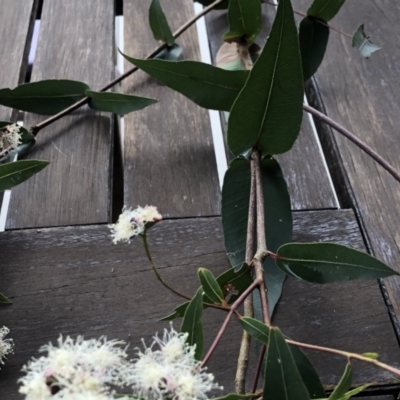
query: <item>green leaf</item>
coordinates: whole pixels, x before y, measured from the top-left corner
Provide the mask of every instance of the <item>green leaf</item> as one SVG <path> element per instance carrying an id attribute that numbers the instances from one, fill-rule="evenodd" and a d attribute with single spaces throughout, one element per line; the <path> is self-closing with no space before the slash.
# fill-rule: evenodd
<path id="1" fill-rule="evenodd" d="M 250 165 L 247 160 L 239 158 L 232 161 L 224 179 L 222 194 L 222 220 L 226 250 L 231 264 L 236 270 L 240 269 L 245 260 L 247 227 L 250 191 Z M 292 219 L 290 199 L 285 181 L 278 162 L 272 158 L 264 158 L 261 163 L 265 208 L 265 221 L 268 250 L 274 252 L 283 244 L 291 240 L 292 234 Z M 281 294 L 283 284 L 286 274 L 277 267 L 271 258 L 267 258 L 264 263 L 264 271 L 268 287 L 268 296 L 271 315 Z"/>
<path id="2" fill-rule="evenodd" d="M 362 356 L 372 359 L 374 359 L 375 360 L 379 358 L 379 354 L 374 352 L 365 352 L 367 353 L 363 353 Z"/>
<path id="3" fill-rule="evenodd" d="M 261 4 L 259 0 L 230 0 L 229 3 L 228 13 L 229 31 L 224 35 L 223 39 L 229 42 L 237 40 L 245 39 L 250 42 L 253 42 L 261 30 L 262 26 L 261 13 L 262 15 Z"/>
<path id="4" fill-rule="evenodd" d="M 175 308 L 173 313 L 161 319 L 160 321 L 169 321 L 174 320 L 174 319 L 183 317 L 189 304 L 189 302 L 186 302 L 180 305 Z"/>
<path id="5" fill-rule="evenodd" d="M 258 340 L 263 344 L 267 346 L 269 342 L 270 332 L 270 328 L 260 321 L 254 318 L 248 317 L 242 317 L 239 321 L 245 331 L 247 331 L 250 335 Z"/>
<path id="6" fill-rule="evenodd" d="M 0 90 L 0 104 L 20 110 L 41 114 L 55 114 L 66 108 L 85 97 L 85 91 L 89 89 L 88 85 L 82 82 L 69 80 L 45 80 L 41 81 L 23 84 L 11 90 L 7 88 Z"/>
<path id="7" fill-rule="evenodd" d="M 309 400 L 310 396 L 303 382 L 295 363 L 289 347 L 286 342 L 284 337 L 278 328 L 272 327 L 270 331 L 269 343 L 268 344 L 266 361 L 264 379 L 264 383 L 263 400 Z"/>
<path id="8" fill-rule="evenodd" d="M 277 8 L 277 12 L 268 41 L 250 73 L 246 84 L 233 104 L 228 123 L 228 145 L 233 154 L 237 156 L 257 145 L 264 156 L 283 153 L 291 149 L 299 133 L 301 126 L 304 89 L 297 29 L 290 0 L 281 0 Z"/>
<path id="9" fill-rule="evenodd" d="M 177 61 L 182 53 L 182 48 L 177 44 L 172 45 L 174 46 L 168 47 L 164 49 L 153 58 L 155 59 L 159 59 L 169 61 Z"/>
<path id="10" fill-rule="evenodd" d="M 303 381 L 309 393 L 311 399 L 315 399 L 324 398 L 326 395 L 318 374 L 312 364 L 308 358 L 301 349 L 295 346 L 289 346 L 294 360 Z"/>
<path id="11" fill-rule="evenodd" d="M 254 393 L 249 394 L 245 394 L 229 393 L 229 394 L 219 397 L 211 399 L 212 400 L 239 400 L 250 399 L 255 397 Z"/>
<path id="12" fill-rule="evenodd" d="M 352 40 L 352 46 L 356 48 L 361 54 L 363 57 L 368 58 L 375 52 L 381 49 L 382 48 L 378 46 L 373 44 L 369 39 L 369 37 L 365 34 L 364 29 L 364 25 L 361 25 L 354 34 Z"/>
<path id="13" fill-rule="evenodd" d="M 185 312 L 181 327 L 181 332 L 187 332 L 189 335 L 187 341 L 190 346 L 196 345 L 195 354 L 195 359 L 200 360 L 203 352 L 204 342 L 204 337 L 202 317 L 203 307 L 203 288 L 199 288 L 195 295 L 190 302 Z"/>
<path id="14" fill-rule="evenodd" d="M 127 60 L 172 89 L 186 96 L 200 106 L 206 108 L 224 111 L 229 111 L 236 97 L 244 85 L 248 75 L 248 71 L 227 71 L 204 63 L 192 61 L 185 61 L 173 62 L 155 59 L 145 60 L 135 59 L 121 53 Z"/>
<path id="15" fill-rule="evenodd" d="M 330 243 L 307 243 L 309 244 L 290 243 L 282 246 L 277 251 L 278 257 L 276 260 L 277 265 L 287 273 L 295 277 L 308 281 L 318 283 L 327 283 L 354 280 L 363 280 L 381 278 L 392 275 L 399 275 L 383 262 L 367 254 L 359 251 L 342 245 Z"/>
<path id="16" fill-rule="evenodd" d="M 356 395 L 364 390 L 368 387 L 370 386 L 370 384 L 366 384 L 362 386 L 361 386 L 349 391 L 342 396 L 339 400 L 347 400 Z"/>
<path id="17" fill-rule="evenodd" d="M 322 19 L 327 22 L 333 18 L 339 11 L 344 4 L 346 0 L 314 0 L 311 6 L 307 11 L 307 15 Z"/>
<path id="18" fill-rule="evenodd" d="M 48 161 L 32 160 L 23 160 L 14 162 L 0 165 L 0 192 L 11 188 L 23 182 L 47 166 L 49 163 Z"/>
<path id="19" fill-rule="evenodd" d="M 348 362 L 342 377 L 339 383 L 329 397 L 329 400 L 341 400 L 342 398 L 350 388 L 352 381 L 352 368 L 350 362 Z"/>
<path id="20" fill-rule="evenodd" d="M 0 303 L 9 304 L 13 303 L 12 302 L 12 301 L 7 298 L 6 296 L 1 293 L 0 294 Z"/>
<path id="21" fill-rule="evenodd" d="M 236 293 L 230 296 L 227 300 L 228 304 L 232 304 L 248 287 L 252 284 L 253 280 L 251 276 L 250 270 L 247 266 L 243 266 L 239 271 L 235 271 L 235 268 L 232 268 L 226 271 L 217 278 L 217 283 L 223 288 L 230 284 Z"/>
<path id="22" fill-rule="evenodd" d="M 321 24 L 317 19 L 310 17 L 306 17 L 301 21 L 299 29 L 299 36 L 300 48 L 304 81 L 306 81 L 313 76 L 318 69 L 324 57 L 329 38 L 330 30 L 327 26 Z"/>
<path id="23" fill-rule="evenodd" d="M 313 366 L 304 353 L 298 347 L 290 346 L 289 348 L 295 363 L 301 376 L 302 380 L 308 390 L 311 399 L 315 399 L 325 397 L 325 392 L 318 375 Z M 239 321 L 244 329 L 252 336 L 258 340 L 264 345 L 268 345 L 270 330 L 264 323 L 256 319 L 247 317 L 243 317 Z"/>
<path id="24" fill-rule="evenodd" d="M 149 23 L 155 40 L 159 40 L 164 42 L 171 46 L 174 44 L 175 40 L 171 30 L 169 26 L 165 15 L 163 11 L 159 0 L 152 0 L 152 2 L 149 11 Z"/>
<path id="25" fill-rule="evenodd" d="M 124 115 L 134 111 L 137 111 L 142 109 L 153 104 L 157 103 L 157 100 L 141 97 L 130 95 L 108 92 L 97 92 L 86 90 L 86 95 L 92 99 L 89 104 L 91 108 L 96 110 L 110 112 L 114 113 L 118 115 Z"/>
<path id="26" fill-rule="evenodd" d="M 222 304 L 223 300 L 224 300 L 224 296 L 220 287 L 217 281 L 213 275 L 210 271 L 204 268 L 200 268 L 198 271 L 198 276 L 205 294 L 212 302 L 218 304 Z"/>

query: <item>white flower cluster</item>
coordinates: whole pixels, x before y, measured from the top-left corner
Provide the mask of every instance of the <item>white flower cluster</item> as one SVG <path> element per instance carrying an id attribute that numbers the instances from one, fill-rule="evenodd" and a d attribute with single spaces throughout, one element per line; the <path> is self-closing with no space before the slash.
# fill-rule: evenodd
<path id="1" fill-rule="evenodd" d="M 140 206 L 133 210 L 129 208 L 124 207 L 116 224 L 109 225 L 113 239 L 113 241 L 116 245 L 119 241 L 124 241 L 130 243 L 130 239 L 133 237 L 143 233 L 146 229 L 156 222 L 160 221 L 162 219 L 162 215 L 158 212 L 156 207 L 146 205 L 144 208 Z"/>
<path id="2" fill-rule="evenodd" d="M 47 355 L 31 361 L 22 368 L 26 375 L 19 380 L 22 385 L 18 391 L 26 396 L 26 400 L 54 400 L 58 399 L 79 400 L 108 400 L 113 399 L 112 387 L 122 387 L 127 383 L 131 374 L 132 366 L 127 359 L 126 349 L 121 347 L 126 342 L 113 340 L 107 341 L 105 337 L 98 339 L 85 340 L 79 335 L 75 342 L 70 336 L 64 340 L 61 336 L 58 340 L 58 346 L 53 346 L 51 343 L 42 347 L 39 351 L 48 353 Z"/>
<path id="3" fill-rule="evenodd" d="M 22 139 L 22 135 L 20 131 L 20 127 L 16 124 L 12 124 L 4 127 L 0 129 L 0 149 L 1 151 L 14 149 L 20 145 Z"/>
<path id="4" fill-rule="evenodd" d="M 188 335 L 187 333 L 179 333 L 174 331 L 171 326 L 171 331 L 165 330 L 162 340 L 155 335 L 154 341 L 148 349 L 146 346 L 144 352 L 139 351 L 134 366 L 133 377 L 134 387 L 133 385 L 134 393 L 137 397 L 149 400 L 161 400 L 165 399 L 180 400 L 204 400 L 208 398 L 207 393 L 214 389 L 224 389 L 214 382 L 214 376 L 206 372 L 204 368 L 200 368 L 200 362 L 195 359 L 195 346 L 189 346 L 186 342 Z M 154 351 L 154 345 L 160 348 Z"/>
<path id="5" fill-rule="evenodd" d="M 144 354 L 139 350 L 137 359 L 131 361 L 127 360 L 126 348 L 119 347 L 125 343 L 121 341 L 107 341 L 104 337 L 99 340 L 84 340 L 79 336 L 75 342 L 69 336 L 64 340 L 60 336 L 57 348 L 51 344 L 41 347 L 40 352 L 47 352 L 47 355 L 31 361 L 22 368 L 26 375 L 19 380 L 22 384 L 19 391 L 26 396 L 25 400 L 113 400 L 115 395 L 115 388 L 131 387 L 131 395 L 126 395 L 117 399 L 124 400 L 138 398 L 145 400 L 208 400 L 207 394 L 211 389 L 223 389 L 213 382 L 214 378 L 212 374 L 206 373 L 205 369 L 200 368 L 200 364 L 194 357 L 195 346 L 190 346 L 186 343 L 187 334 L 178 333 L 171 328 L 170 332 L 165 330 L 162 339 L 155 335 L 153 344 L 149 348 L 145 347 Z M 154 350 L 155 345 L 158 349 Z"/>
<path id="6" fill-rule="evenodd" d="M 0 330 L 0 364 L 4 364 L 4 360 L 8 354 L 14 353 L 13 352 L 13 350 L 14 344 L 12 339 L 5 339 L 5 337 L 10 331 L 7 327 L 3 326 Z"/>

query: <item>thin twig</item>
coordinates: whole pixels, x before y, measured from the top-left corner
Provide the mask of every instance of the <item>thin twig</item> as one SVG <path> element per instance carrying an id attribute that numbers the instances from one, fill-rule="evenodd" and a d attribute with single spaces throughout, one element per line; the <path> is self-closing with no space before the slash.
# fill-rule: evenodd
<path id="1" fill-rule="evenodd" d="M 72 105 L 58 113 L 47 119 L 33 126 L 30 130 L 35 137 L 40 130 L 46 127 L 68 114 L 78 109 L 90 101 L 90 97 L 84 97 L 84 98 Z M 175 39 L 177 38 L 184 32 L 189 28 L 199 19 L 205 15 L 224 0 L 217 0 L 213 2 L 213 3 L 206 7 L 192 18 L 182 25 L 179 29 L 175 31 L 173 35 Z M 129 76 L 138 70 L 138 67 L 134 67 L 129 70 L 100 89 L 98 91 L 103 92 L 111 88 L 122 81 Z M 164 43 L 159 46 L 144 59 L 151 59 L 167 47 L 167 43 Z"/>
<path id="2" fill-rule="evenodd" d="M 204 367 L 208 361 L 218 344 L 222 336 L 226 329 L 231 317 L 236 310 L 252 292 L 261 282 L 256 278 L 253 282 L 242 294 L 232 305 L 221 327 L 210 348 L 201 363 L 200 368 Z"/>
<path id="3" fill-rule="evenodd" d="M 400 377 L 400 370 L 389 365 L 381 362 L 377 360 L 355 353 L 348 352 L 331 348 L 324 347 L 295 341 L 287 339 L 286 342 L 291 345 L 308 349 L 333 354 L 340 355 L 347 358 L 352 359 L 356 359 L 367 363 L 372 364 L 380 368 L 388 371 Z"/>
<path id="4" fill-rule="evenodd" d="M 173 293 L 178 296 L 185 299 L 190 301 L 191 297 L 185 295 L 177 291 L 164 281 L 158 271 L 152 259 L 147 240 L 147 236 L 146 232 L 140 237 L 142 237 L 145 250 L 149 263 L 157 278 L 164 287 L 165 287 Z M 226 311 L 230 311 L 230 307 L 219 306 L 219 305 L 203 302 L 204 305 L 208 307 L 214 308 Z"/>
<path id="5" fill-rule="evenodd" d="M 264 345 L 263 345 L 257 362 L 255 375 L 252 387 L 251 392 L 255 392 L 257 388 L 259 378 L 261 371 L 262 365 L 263 363 L 266 350 L 266 346 Z"/>
<path id="6" fill-rule="evenodd" d="M 254 168 L 251 171 L 251 180 L 247 229 L 246 242 L 246 250 L 245 261 L 249 266 L 254 256 L 255 242 L 256 210 L 256 186 L 254 172 Z M 235 389 L 236 393 L 241 394 L 245 393 L 246 376 L 248 367 L 251 339 L 251 335 L 245 330 L 243 330 L 238 359 L 235 380 Z M 248 296 L 244 302 L 244 316 L 249 317 L 253 317 L 253 296 Z"/>
<path id="7" fill-rule="evenodd" d="M 340 34 L 350 38 L 352 39 L 353 37 L 352 35 L 342 31 L 332 26 L 320 19 L 316 18 L 315 21 L 321 25 L 328 27 L 329 29 L 334 31 Z M 300 11 L 294 10 L 293 11 L 294 13 L 298 15 L 303 17 L 307 17 L 307 14 Z M 264 0 L 263 3 L 273 6 L 277 6 L 278 5 L 269 1 Z"/>
<path id="8" fill-rule="evenodd" d="M 380 165 L 388 172 L 400 183 L 400 173 L 390 164 L 370 147 L 365 143 L 358 138 L 351 132 L 324 114 L 312 107 L 306 104 L 303 104 L 303 109 L 307 112 L 322 120 L 333 128 L 338 132 L 347 138 L 360 148 Z"/>
<path id="9" fill-rule="evenodd" d="M 260 286 L 259 286 L 262 310 L 264 323 L 268 326 L 271 326 L 271 321 L 269 313 L 268 301 L 264 277 L 263 262 L 267 254 L 267 247 L 265 231 L 265 218 L 264 201 L 261 166 L 261 159 L 259 150 L 255 148 L 250 159 L 251 169 L 254 170 L 256 186 L 256 214 L 257 250 L 253 260 L 253 264 L 255 271 L 256 279 L 260 281 Z"/>

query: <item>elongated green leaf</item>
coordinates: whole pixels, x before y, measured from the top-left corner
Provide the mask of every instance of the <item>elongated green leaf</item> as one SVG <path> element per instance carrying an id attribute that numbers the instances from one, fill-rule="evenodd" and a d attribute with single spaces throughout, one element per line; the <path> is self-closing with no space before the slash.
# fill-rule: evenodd
<path id="1" fill-rule="evenodd" d="M 308 358 L 301 349 L 295 346 L 289 346 L 294 360 L 296 365 L 298 369 L 304 384 L 308 391 L 311 399 L 317 399 L 324 398 L 326 394 L 324 390 L 318 374 L 312 364 Z"/>
<path id="2" fill-rule="evenodd" d="M 291 346 L 289 347 L 294 361 L 301 376 L 302 380 L 308 391 L 311 399 L 316 399 L 325 397 L 325 392 L 318 375 L 313 366 L 304 353 L 297 347 Z M 257 319 L 246 317 L 240 319 L 241 326 L 252 336 L 258 340 L 264 345 L 268 345 L 270 330 L 267 326 Z"/>
<path id="3" fill-rule="evenodd" d="M 12 90 L 7 88 L 0 90 L 0 104 L 20 110 L 41 114 L 55 114 L 85 97 L 85 91 L 89 89 L 88 85 L 82 82 L 69 80 L 44 80 L 42 81 L 29 83 L 21 85 Z"/>
<path id="4" fill-rule="evenodd" d="M 355 396 L 364 390 L 371 385 L 369 384 L 365 384 L 365 385 L 358 387 L 347 392 L 338 400 L 348 400 L 352 397 Z"/>
<path id="5" fill-rule="evenodd" d="M 344 4 L 346 0 L 314 0 L 311 6 L 307 11 L 307 15 L 322 19 L 327 22 L 333 18 L 339 11 Z"/>
<path id="6" fill-rule="evenodd" d="M 347 363 L 347 364 L 344 372 L 339 383 L 329 397 L 329 400 L 341 400 L 346 393 L 349 389 L 351 385 L 352 381 L 352 368 L 350 362 Z"/>
<path id="7" fill-rule="evenodd" d="M 398 274 L 387 265 L 375 258 L 367 254 L 351 248 L 342 245 L 330 243 L 313 243 L 305 244 L 291 243 L 282 246 L 278 249 L 276 263 L 281 268 L 287 273 L 291 275 L 307 281 L 318 283 L 325 283 L 354 280 L 359 280 L 374 279 Z"/>
<path id="8" fill-rule="evenodd" d="M 114 113 L 118 115 L 123 115 L 127 114 L 131 112 L 140 110 L 157 102 L 157 100 L 141 97 L 130 95 L 108 92 L 96 92 L 87 90 L 85 94 L 92 99 L 89 104 L 90 107 L 96 110 L 110 112 Z"/>
<path id="9" fill-rule="evenodd" d="M 248 75 L 248 71 L 228 71 L 204 63 L 192 61 L 185 61 L 173 62 L 155 59 L 147 60 L 141 60 L 130 57 L 123 54 L 126 59 L 133 64 L 172 89 L 184 95 L 202 107 L 224 111 L 229 111 L 236 97 L 242 88 Z"/>
<path id="10" fill-rule="evenodd" d="M 242 317 L 239 321 L 245 331 L 246 331 L 253 337 L 260 341 L 263 345 L 268 345 L 269 341 L 270 333 L 270 328 L 260 321 L 254 318 L 248 317 Z"/>
<path id="11" fill-rule="evenodd" d="M 203 288 L 199 288 L 195 295 L 190 302 L 185 312 L 181 327 L 181 332 L 187 332 L 189 335 L 187 341 L 188 345 L 196 345 L 195 354 L 195 359 L 200 360 L 203 352 L 204 342 L 204 337 L 202 317 L 203 309 Z"/>
<path id="12" fill-rule="evenodd" d="M 262 26 L 261 15 L 261 4 L 259 0 L 229 0 L 229 6 L 228 13 L 229 31 L 223 36 L 224 40 L 229 42 L 243 39 L 243 38 L 250 42 L 253 42 L 261 30 Z"/>
<path id="13" fill-rule="evenodd" d="M 169 47 L 166 48 L 159 53 L 153 58 L 155 59 L 159 59 L 169 61 L 177 61 L 182 53 L 182 49 L 179 45 L 175 44 L 173 46 Z"/>
<path id="14" fill-rule="evenodd" d="M 354 34 L 352 40 L 352 46 L 356 48 L 360 53 L 363 57 L 368 58 L 375 52 L 381 49 L 382 48 L 378 46 L 373 44 L 369 39 L 369 37 L 365 34 L 364 29 L 364 25 L 361 25 Z"/>
<path id="15" fill-rule="evenodd" d="M 155 40 L 159 40 L 164 42 L 171 46 L 174 44 L 175 40 L 173 36 L 172 32 L 169 26 L 165 15 L 163 11 L 159 0 L 152 0 L 152 2 L 149 11 L 149 23 Z"/>
<path id="16" fill-rule="evenodd" d="M 298 36 L 293 11 L 290 0 L 281 0 L 277 8 L 277 12 L 268 41 L 250 73 L 246 84 L 233 104 L 228 123 L 228 145 L 233 154 L 237 156 L 247 151 L 256 145 L 260 148 L 263 156 L 283 153 L 291 149 L 299 133 L 302 119 L 302 112 L 304 90 Z"/>
<path id="17" fill-rule="evenodd" d="M 199 279 L 203 288 L 204 292 L 207 296 L 212 302 L 218 304 L 222 304 L 224 297 L 223 293 L 216 279 L 210 271 L 204 268 L 199 268 L 198 273 Z"/>
<path id="18" fill-rule="evenodd" d="M 222 220 L 226 250 L 232 266 L 238 271 L 245 260 L 247 225 L 250 191 L 250 165 L 247 160 L 238 158 L 232 161 L 224 179 L 222 194 Z M 268 249 L 274 252 L 292 237 L 292 218 L 290 200 L 286 183 L 278 163 L 274 158 L 266 158 L 261 162 L 265 209 L 265 221 Z M 281 294 L 283 284 L 286 274 L 277 267 L 272 259 L 267 258 L 264 263 L 264 272 L 266 277 L 270 310 L 271 315 Z"/>
<path id="19" fill-rule="evenodd" d="M 47 166 L 49 163 L 48 161 L 32 160 L 23 160 L 14 162 L 0 165 L 0 192 L 11 188 L 23 182 Z"/>
<path id="20" fill-rule="evenodd" d="M 255 398 L 254 393 L 249 394 L 245 394 L 229 393 L 229 394 L 219 397 L 211 399 L 212 400 L 242 400 L 246 399 Z"/>
<path id="21" fill-rule="evenodd" d="M 309 394 L 304 384 L 297 368 L 290 350 L 279 328 L 273 327 L 270 331 L 270 336 L 267 351 L 264 379 L 264 383 L 263 400 L 310 400 Z"/>
<path id="22" fill-rule="evenodd" d="M 12 302 L 12 301 L 7 298 L 6 296 L 1 293 L 0 294 L 0 303 L 9 304 L 13 303 Z"/>
<path id="23" fill-rule="evenodd" d="M 307 81 L 318 69 L 324 57 L 329 37 L 330 30 L 327 26 L 320 24 L 316 18 L 306 17 L 301 21 L 299 29 L 299 38 L 303 73 L 304 81 Z"/>

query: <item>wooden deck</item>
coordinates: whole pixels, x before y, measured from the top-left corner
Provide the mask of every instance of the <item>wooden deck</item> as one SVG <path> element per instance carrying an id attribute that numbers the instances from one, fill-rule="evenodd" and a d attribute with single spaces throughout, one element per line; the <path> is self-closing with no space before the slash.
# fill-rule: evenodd
<path id="1" fill-rule="evenodd" d="M 181 301 L 160 287 L 149 268 L 139 241 L 117 246 L 112 244 L 107 226 L 123 206 L 155 204 L 166 218 L 150 230 L 150 243 L 155 262 L 165 278 L 181 291 L 191 295 L 196 288 L 196 268 L 206 267 L 217 273 L 229 265 L 224 249 L 220 216 L 220 187 L 209 114 L 179 94 L 173 92 L 139 72 L 122 83 L 120 90 L 158 99 L 158 104 L 125 117 L 123 169 L 120 165 L 121 147 L 115 117 L 84 108 L 39 133 L 38 144 L 28 157 L 51 160 L 49 167 L 12 191 L 5 232 L 0 234 L 0 289 L 13 300 L 13 305 L 0 308 L 0 324 L 10 327 L 16 345 L 15 352 L 0 371 L 0 400 L 19 400 L 17 381 L 21 367 L 45 343 L 56 340 L 59 334 L 126 339 L 132 350 L 165 326 L 159 319 L 169 313 Z M 397 230 L 400 219 L 400 185 L 356 147 L 326 127 L 305 115 L 300 139 L 290 153 L 279 158 L 291 191 L 296 241 L 334 241 L 369 251 L 400 272 L 400 235 Z M 353 32 L 360 23 L 365 23 L 375 42 L 385 47 L 369 60 L 363 60 L 351 46 L 351 40 L 332 32 L 327 56 L 315 80 L 308 86 L 308 100 L 359 136 L 400 170 L 400 141 L 398 131 L 400 125 L 399 54 L 398 47 L 400 5 L 384 0 L 351 0 L 331 23 L 344 31 Z M 400 279 L 396 277 L 383 280 L 319 286 L 293 280 L 287 281 L 274 321 L 289 336 L 295 339 L 358 352 L 377 351 L 381 360 L 400 367 Z M 31 79 L 69 78 L 86 81 L 94 88 L 107 83 L 114 76 L 116 7 L 111 0 L 42 0 L 39 39 Z M 25 81 L 34 22 L 38 18 L 39 0 L 2 0 L 0 8 L 0 87 L 13 87 Z M 149 0 L 123 0 L 124 50 L 129 55 L 144 56 L 156 46 L 147 23 Z M 209 367 L 226 390 L 232 389 L 240 332 L 233 321 Z M 394 400 L 396 391 L 392 377 L 383 371 L 356 364 L 355 383 L 375 382 L 369 399 Z M 344 360 L 314 353 L 310 355 L 328 388 L 337 383 L 344 366 Z M 177 28 L 194 14 L 192 0 L 163 0 L 165 10 L 173 28 Z M 211 56 L 215 56 L 226 28 L 224 12 L 214 12 L 206 17 Z M 178 40 L 186 59 L 200 60 L 197 30 L 194 26 Z M 0 106 L 0 120 L 20 119 L 29 127 L 44 118 L 33 114 L 20 115 Z M 207 311 L 208 326 L 206 334 L 209 343 L 223 320 L 220 314 Z M 265 5 L 265 38 L 274 8 Z M 296 9 L 305 10 L 310 1 L 294 0 Z"/>

